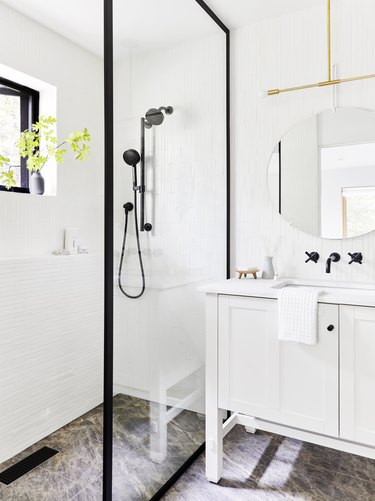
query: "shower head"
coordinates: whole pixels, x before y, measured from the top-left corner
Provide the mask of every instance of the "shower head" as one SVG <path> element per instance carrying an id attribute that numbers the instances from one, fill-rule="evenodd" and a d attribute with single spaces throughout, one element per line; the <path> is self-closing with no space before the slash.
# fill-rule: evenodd
<path id="1" fill-rule="evenodd" d="M 125 162 L 127 164 L 134 167 L 135 166 L 139 163 L 141 158 L 140 157 L 139 153 L 137 151 L 133 149 L 128 149 L 130 150 L 126 150 L 123 154 L 123 159 Z"/>
<path id="2" fill-rule="evenodd" d="M 159 110 L 154 108 L 151 108 L 146 112 L 145 117 L 148 125 L 153 126 L 157 126 L 161 124 L 164 120 L 164 116 L 162 112 L 162 111 Z"/>
<path id="3" fill-rule="evenodd" d="M 162 124 L 165 118 L 163 112 L 164 111 L 166 115 L 171 115 L 173 112 L 173 107 L 169 106 L 168 107 L 152 108 L 147 111 L 145 115 L 145 127 L 149 129 L 153 126 L 157 126 Z"/>

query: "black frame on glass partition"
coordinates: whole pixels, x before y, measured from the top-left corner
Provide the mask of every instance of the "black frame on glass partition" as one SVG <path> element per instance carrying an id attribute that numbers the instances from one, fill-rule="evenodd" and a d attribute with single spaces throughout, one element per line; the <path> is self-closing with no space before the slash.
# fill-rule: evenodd
<path id="1" fill-rule="evenodd" d="M 0 87 L 0 94 L 5 95 L 12 95 L 20 98 L 20 132 L 30 128 L 32 124 L 38 121 L 39 115 L 39 92 L 36 90 L 25 86 L 13 81 L 0 77 Z M 7 190 L 5 186 L 0 185 L 0 191 L 8 191 L 23 193 L 29 193 L 29 172 L 26 166 L 26 158 L 20 158 L 20 163 L 21 187 L 14 187 L 9 190 Z"/>
<path id="2" fill-rule="evenodd" d="M 105 153 L 104 172 L 105 191 L 104 212 L 105 219 L 104 270 L 104 392 L 103 435 L 103 501 L 112 501 L 113 425 L 113 299 L 114 233 L 113 229 L 114 219 L 114 196 L 113 183 L 114 179 L 113 150 L 114 130 L 113 117 L 114 113 L 113 92 L 113 0 L 103 0 L 104 14 L 104 128 Z M 226 39 L 226 179 L 226 275 L 230 279 L 230 238 L 231 234 L 230 225 L 230 31 L 225 25 L 203 0 L 194 0 L 224 32 Z M 149 501 L 158 501 L 199 456 L 204 450 L 204 442 L 192 455 L 157 492 Z"/>

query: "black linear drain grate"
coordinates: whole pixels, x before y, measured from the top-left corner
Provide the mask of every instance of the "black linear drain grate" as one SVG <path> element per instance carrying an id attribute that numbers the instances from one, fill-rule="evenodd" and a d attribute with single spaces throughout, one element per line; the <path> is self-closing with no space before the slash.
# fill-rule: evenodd
<path id="1" fill-rule="evenodd" d="M 30 471 L 55 455 L 60 451 L 48 447 L 44 447 L 28 456 L 0 473 L 0 483 L 7 485 L 11 484 L 13 482 Z"/>

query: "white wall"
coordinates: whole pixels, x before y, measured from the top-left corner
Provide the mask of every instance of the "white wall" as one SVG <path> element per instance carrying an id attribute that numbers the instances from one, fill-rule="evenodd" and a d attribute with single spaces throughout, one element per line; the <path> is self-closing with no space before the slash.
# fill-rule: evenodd
<path id="1" fill-rule="evenodd" d="M 203 393 L 202 377 L 205 357 L 204 344 L 204 296 L 196 291 L 200 283 L 225 278 L 225 234 L 226 198 L 225 168 L 225 37 L 220 31 L 218 36 L 210 36 L 153 52 L 131 55 L 129 59 L 116 64 L 115 108 L 116 220 L 116 264 L 119 257 L 123 228 L 123 203 L 133 200 L 131 170 L 122 160 L 122 152 L 129 148 L 139 149 L 140 135 L 140 119 L 149 108 L 170 105 L 174 107 L 174 114 L 166 117 L 162 125 L 146 131 L 147 179 L 147 221 L 153 224 L 153 232 L 141 234 L 146 274 L 146 293 L 141 299 L 131 300 L 123 297 L 116 286 L 115 293 L 115 382 L 117 390 L 149 398 L 154 401 L 165 401 L 164 389 L 179 384 L 178 392 L 181 397 L 189 386 L 198 388 Z M 133 225 L 133 213 L 130 213 L 130 225 L 129 252 L 124 266 L 123 281 L 125 285 L 140 283 Z M 139 287 L 125 287 L 133 294 L 139 291 Z M 201 399 L 197 408 L 203 411 Z"/>
<path id="2" fill-rule="evenodd" d="M 86 163 L 80 164 L 70 160 L 58 168 L 57 197 L 46 197 L 0 192 L 0 271 L 1 281 L 0 296 L 2 325 L 0 333 L 0 430 L 0 462 L 16 453 L 99 403 L 102 396 L 102 270 L 103 202 L 102 198 L 103 154 L 102 64 L 100 60 L 72 43 L 24 17 L 0 3 L 0 16 L 2 27 L 0 34 L 0 63 L 49 83 L 57 87 L 57 104 L 58 136 L 63 137 L 72 131 L 86 126 L 92 134 L 92 155 Z M 61 257 L 50 256 L 51 251 L 63 246 L 63 229 L 68 226 L 79 227 L 82 239 L 90 249 L 91 256 Z"/>
<path id="3" fill-rule="evenodd" d="M 274 241 L 281 235 L 281 241 L 276 263 L 278 274 L 289 276 L 366 281 L 375 281 L 375 238 L 374 233 L 348 241 L 333 241 L 312 237 L 289 226 L 274 210 L 267 188 L 267 167 L 270 156 L 279 139 L 297 122 L 332 106 L 332 89 L 321 88 L 264 98 L 259 98 L 259 89 L 289 86 L 320 81 L 326 78 L 326 20 L 325 4 L 311 9 L 241 28 L 232 33 L 233 82 L 232 89 L 232 149 L 233 153 L 232 220 L 233 268 L 236 263 L 261 265 L 265 252 L 262 236 L 271 234 Z M 375 15 L 375 3 L 371 0 L 336 0 L 332 2 L 333 14 L 333 63 L 337 63 L 339 77 L 371 73 L 375 72 L 375 34 L 371 21 Z M 341 106 L 375 109 L 375 79 L 343 85 L 339 88 L 339 102 Z M 344 258 L 334 265 L 330 277 L 325 274 L 324 266 L 325 260 L 333 250 L 339 252 Z M 362 266 L 347 265 L 347 252 L 362 251 L 365 259 Z M 304 263 L 305 250 L 320 252 L 321 259 L 318 265 Z"/>

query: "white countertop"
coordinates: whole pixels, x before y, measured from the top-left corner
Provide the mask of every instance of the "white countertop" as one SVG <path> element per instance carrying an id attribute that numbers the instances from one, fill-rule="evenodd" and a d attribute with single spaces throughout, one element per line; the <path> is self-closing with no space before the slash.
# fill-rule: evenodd
<path id="1" fill-rule="evenodd" d="M 199 291 L 209 294 L 231 295 L 242 296 L 277 299 L 279 291 L 286 285 L 293 286 L 304 286 L 321 288 L 323 291 L 319 298 L 319 303 L 340 304 L 375 307 L 375 283 L 366 283 L 344 282 L 327 281 L 309 280 L 289 278 L 280 278 L 276 280 L 271 280 L 247 278 L 234 278 L 227 280 L 218 282 L 199 287 Z"/>

